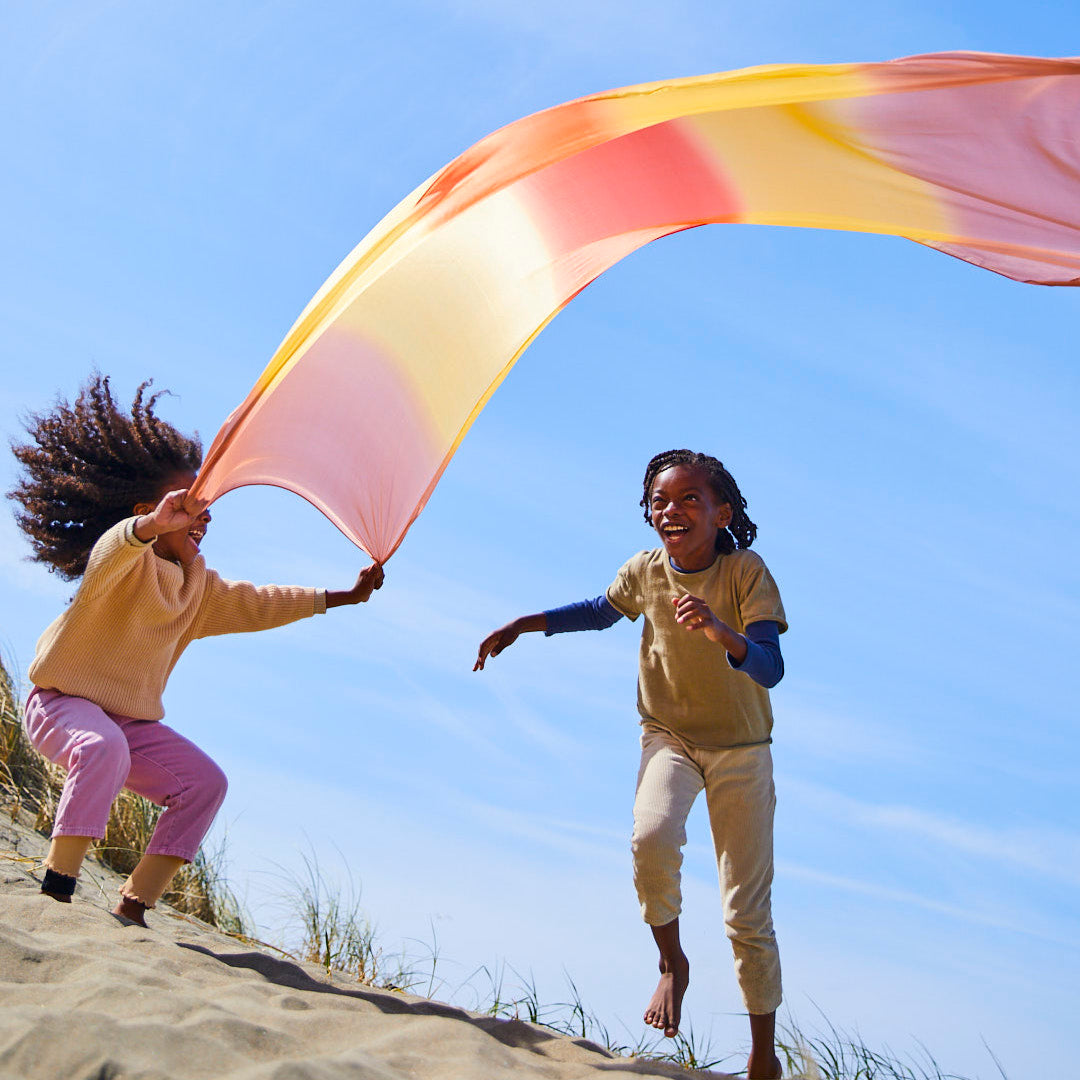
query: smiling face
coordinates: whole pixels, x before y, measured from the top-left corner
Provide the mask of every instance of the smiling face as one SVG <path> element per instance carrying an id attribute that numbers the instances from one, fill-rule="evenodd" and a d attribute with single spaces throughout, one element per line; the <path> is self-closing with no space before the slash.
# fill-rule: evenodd
<path id="1" fill-rule="evenodd" d="M 732 517 L 732 505 L 721 501 L 710 485 L 707 473 L 701 468 L 685 465 L 676 465 L 659 473 L 654 481 L 650 497 L 650 517 L 669 557 L 681 570 L 694 571 L 705 569 L 715 560 L 717 530 L 730 524 Z"/>
<path id="2" fill-rule="evenodd" d="M 190 565 L 200 553 L 200 546 L 212 516 L 205 510 L 201 515 L 185 529 L 181 529 L 160 535 L 154 543 L 153 548 L 155 554 L 169 561 L 176 562 L 183 566 Z M 195 483 L 196 475 L 194 471 L 184 471 L 170 477 L 157 494 L 155 503 L 139 503 L 133 508 L 136 514 L 149 514 L 161 499 L 171 491 L 190 488 Z"/>

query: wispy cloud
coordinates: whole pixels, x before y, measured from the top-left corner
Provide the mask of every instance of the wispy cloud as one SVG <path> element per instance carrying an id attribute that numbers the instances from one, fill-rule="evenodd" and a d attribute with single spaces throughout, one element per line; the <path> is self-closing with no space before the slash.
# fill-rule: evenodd
<path id="1" fill-rule="evenodd" d="M 368 717 L 376 717 L 380 723 L 395 718 L 405 718 L 414 723 L 434 728 L 446 733 L 490 762 L 505 770 L 518 770 L 521 766 L 520 760 L 511 753 L 505 744 L 487 733 L 490 726 L 489 718 L 451 704 L 411 680 L 403 684 L 396 681 L 393 691 L 367 685 L 353 691 L 353 695 L 362 702 L 363 710 Z"/>
<path id="2" fill-rule="evenodd" d="M 501 707 L 502 717 L 527 741 L 551 755 L 568 757 L 581 756 L 586 748 L 566 730 L 546 720 L 539 711 L 528 704 L 524 695 L 505 680 L 489 680 L 493 694 Z"/>
<path id="3" fill-rule="evenodd" d="M 795 879 L 821 885 L 831 889 L 873 897 L 882 901 L 915 907 L 970 923 L 987 926 L 1033 937 L 1074 948 L 1080 947 L 1080 937 L 1064 935 L 1047 926 L 1034 925 L 1031 920 L 1022 922 L 988 910 L 980 910 L 971 906 L 946 903 L 908 890 L 897 889 L 864 879 L 833 874 L 780 859 L 775 867 L 778 877 Z"/>
<path id="4" fill-rule="evenodd" d="M 914 738 L 871 717 L 851 714 L 846 703 L 819 705 L 803 700 L 797 691 L 786 694 L 781 703 L 775 705 L 777 738 L 782 740 L 784 752 L 793 751 L 833 761 L 854 762 L 887 761 L 893 764 L 914 760 L 923 751 Z"/>
<path id="5" fill-rule="evenodd" d="M 612 865 L 624 865 L 627 861 L 628 838 L 616 830 L 583 825 L 579 822 L 543 815 L 517 811 L 492 804 L 471 801 L 464 804 L 476 820 L 488 828 L 505 835 L 539 844 L 562 853 L 590 860 L 601 860 Z"/>
<path id="6" fill-rule="evenodd" d="M 504 30 L 557 41 L 561 49 L 592 54 L 611 49 L 642 46 L 640 28 L 644 21 L 649 27 L 649 44 L 653 49 L 663 42 L 688 44 L 688 31 L 695 23 L 685 5 L 677 1 L 660 6 L 636 0 L 620 3 L 615 0 L 594 0 L 586 5 L 572 0 L 556 0 L 542 6 L 506 3 L 501 0 L 463 0 L 455 6 L 459 12 Z"/>
<path id="7" fill-rule="evenodd" d="M 786 776 L 783 781 L 784 790 L 814 808 L 815 812 L 864 829 L 910 836 L 953 851 L 975 856 L 1000 865 L 1018 867 L 1080 886 L 1080 834 L 1048 826 L 995 828 L 937 814 L 913 806 L 868 803 L 824 787 Z"/>

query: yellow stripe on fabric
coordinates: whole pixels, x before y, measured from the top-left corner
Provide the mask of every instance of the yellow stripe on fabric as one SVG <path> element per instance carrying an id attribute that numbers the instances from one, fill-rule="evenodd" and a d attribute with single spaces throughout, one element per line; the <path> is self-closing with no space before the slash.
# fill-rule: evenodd
<path id="1" fill-rule="evenodd" d="M 475 404 L 444 456 L 427 487 L 418 502 L 411 517 L 397 538 L 393 546 L 382 561 L 386 561 L 398 548 L 409 528 L 423 510 L 432 493 L 469 430 L 492 396 L 508 375 L 519 359 L 546 326 L 571 301 L 567 300 L 564 304 L 552 312 L 521 345 L 501 370 L 494 377 L 491 383 Z"/>
<path id="2" fill-rule="evenodd" d="M 816 102 L 720 113 L 692 118 L 691 126 L 711 154 L 719 160 L 741 196 L 745 222 L 879 232 L 928 239 L 947 239 L 956 236 L 945 205 L 934 186 L 902 172 L 875 157 L 856 128 L 846 122 L 837 103 Z"/>
<path id="3" fill-rule="evenodd" d="M 692 118 L 709 113 L 771 106 L 784 103 L 818 101 L 881 92 L 881 88 L 868 79 L 861 64 L 804 65 L 787 64 L 756 66 L 735 71 L 631 86 L 579 99 L 581 103 L 602 104 L 607 110 L 612 131 L 623 133 L 682 117 Z"/>
<path id="4" fill-rule="evenodd" d="M 416 227 L 412 214 L 420 197 L 430 184 L 430 178 L 408 195 L 359 242 L 314 295 L 288 332 L 254 386 L 253 393 L 261 393 L 280 379 L 302 354 L 305 346 L 331 324 L 365 286 L 363 275 L 398 241 Z M 420 242 L 425 234 L 419 229 L 410 239 L 409 248 Z"/>
<path id="5" fill-rule="evenodd" d="M 376 344 L 385 355 L 394 357 L 397 372 L 439 443 L 445 445 L 457 437 L 461 415 L 469 415 L 511 355 L 521 348 L 522 326 L 531 329 L 562 301 L 554 285 L 549 248 L 520 203 L 510 192 L 501 192 L 446 223 L 373 279 L 336 322 L 338 332 L 355 333 Z"/>

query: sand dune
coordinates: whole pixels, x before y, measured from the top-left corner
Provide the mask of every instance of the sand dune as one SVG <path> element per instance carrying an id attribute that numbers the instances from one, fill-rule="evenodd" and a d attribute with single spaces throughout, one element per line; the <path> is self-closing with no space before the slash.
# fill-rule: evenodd
<path id="1" fill-rule="evenodd" d="M 41 895 L 33 869 L 45 842 L 19 825 L 3 822 L 0 839 L 0 1080 L 375 1080 L 561 1080 L 717 1076 L 650 1062 L 613 1057 L 601 1048 L 523 1022 L 498 1020 L 432 1001 L 327 978 L 319 966 L 297 963 L 215 932 L 162 908 L 149 914 L 150 929 L 123 925 L 108 913 L 118 878 L 97 866 L 85 874 L 76 901 L 68 907 Z"/>

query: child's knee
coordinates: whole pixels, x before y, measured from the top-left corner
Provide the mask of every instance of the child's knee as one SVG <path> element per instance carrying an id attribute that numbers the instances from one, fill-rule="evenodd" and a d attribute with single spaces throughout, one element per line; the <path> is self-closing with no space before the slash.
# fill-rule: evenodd
<path id="1" fill-rule="evenodd" d="M 682 858 L 681 846 L 677 839 L 661 822 L 636 826 L 632 837 L 631 846 L 635 878 L 663 878 L 678 874 L 681 866 Z"/>
<path id="2" fill-rule="evenodd" d="M 737 911 L 726 910 L 724 916 L 725 934 L 734 945 L 752 949 L 762 948 L 770 949 L 775 947 L 775 938 L 770 906 L 766 906 Z"/>
<path id="3" fill-rule="evenodd" d="M 650 864 L 643 865 L 634 861 L 634 883 L 643 920 L 651 926 L 665 926 L 680 915 L 681 909 L 681 874 L 677 866 Z"/>
<path id="4" fill-rule="evenodd" d="M 76 773 L 95 776 L 101 784 L 112 784 L 118 791 L 123 786 L 131 767 L 129 746 L 120 728 L 86 732 L 82 735 L 68 757 L 68 774 Z"/>
<path id="5" fill-rule="evenodd" d="M 199 803 L 212 813 L 216 813 L 226 797 L 228 786 L 228 779 L 222 769 L 208 757 L 199 777 L 197 788 Z"/>
<path id="6" fill-rule="evenodd" d="M 635 866 L 658 865 L 680 867 L 682 859 L 681 849 L 685 841 L 685 832 L 673 826 L 664 817 L 639 817 L 635 822 L 631 843 L 631 847 Z"/>
<path id="7" fill-rule="evenodd" d="M 659 819 L 650 822 L 640 821 L 636 824 L 632 840 L 634 882 L 645 921 L 653 925 L 664 925 L 679 914 L 682 853 L 678 836 Z"/>

